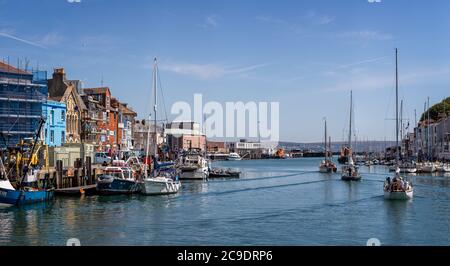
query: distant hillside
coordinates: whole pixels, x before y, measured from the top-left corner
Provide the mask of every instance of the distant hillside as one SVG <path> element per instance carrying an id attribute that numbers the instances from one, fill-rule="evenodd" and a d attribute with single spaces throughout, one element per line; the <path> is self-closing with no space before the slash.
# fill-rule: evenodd
<path id="1" fill-rule="evenodd" d="M 444 114 L 444 111 L 448 116 L 450 113 L 450 97 L 449 97 L 444 100 L 443 101 L 432 106 L 427 110 L 422 114 L 420 121 L 427 119 L 428 114 L 428 110 L 430 111 L 430 118 L 436 121 L 437 120 L 439 119 L 439 115 L 442 114 Z"/>

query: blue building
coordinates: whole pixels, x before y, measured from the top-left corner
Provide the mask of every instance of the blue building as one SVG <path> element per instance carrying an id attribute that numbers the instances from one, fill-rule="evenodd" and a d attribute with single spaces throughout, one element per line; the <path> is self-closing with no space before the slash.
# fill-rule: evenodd
<path id="1" fill-rule="evenodd" d="M 0 147 L 12 147 L 17 145 L 21 139 L 28 138 L 32 138 L 36 135 L 41 119 L 45 118 L 43 112 L 44 104 L 47 100 L 48 89 L 47 84 L 47 76 L 46 72 L 38 72 L 32 73 L 19 69 L 0 61 Z"/>
<path id="2" fill-rule="evenodd" d="M 43 128 L 43 139 L 45 140 L 45 144 L 51 147 L 54 146 L 61 146 L 65 143 L 66 133 L 66 105 L 65 103 L 49 100 L 43 104 L 43 113 L 45 114 L 46 120 L 45 124 Z"/>

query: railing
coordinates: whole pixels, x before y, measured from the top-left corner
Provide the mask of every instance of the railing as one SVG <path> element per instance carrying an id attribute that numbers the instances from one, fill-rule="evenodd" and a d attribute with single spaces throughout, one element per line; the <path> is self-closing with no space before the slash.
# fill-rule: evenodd
<path id="1" fill-rule="evenodd" d="M 43 116 L 43 112 L 42 110 L 30 109 L 18 108 L 10 107 L 12 108 L 4 107 L 0 107 L 0 117 L 10 117 L 14 118 L 15 117 L 28 117 L 39 118 Z"/>
<path id="2" fill-rule="evenodd" d="M 7 98 L 13 100 L 13 99 L 32 100 L 46 101 L 46 96 L 43 94 L 36 92 L 31 92 L 27 93 L 23 92 L 7 91 L 0 91 L 0 98 Z"/>

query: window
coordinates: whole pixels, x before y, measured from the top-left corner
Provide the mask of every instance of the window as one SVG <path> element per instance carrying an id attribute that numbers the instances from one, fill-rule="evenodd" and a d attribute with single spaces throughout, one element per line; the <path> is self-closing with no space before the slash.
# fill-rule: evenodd
<path id="1" fill-rule="evenodd" d="M 51 127 L 53 124 L 54 126 L 54 110 L 51 110 L 50 112 L 50 116 L 49 119 Z"/>
<path id="2" fill-rule="evenodd" d="M 65 121 L 66 116 L 66 112 L 67 111 L 63 110 L 61 112 L 61 121 Z"/>
<path id="3" fill-rule="evenodd" d="M 45 130 L 45 140 L 47 138 L 48 134 L 48 130 L 46 128 Z"/>
<path id="4" fill-rule="evenodd" d="M 53 143 L 54 141 L 54 130 L 51 130 L 50 133 L 50 142 Z"/>
<path id="5" fill-rule="evenodd" d="M 65 143 L 65 133 L 63 130 L 61 133 L 61 144 Z"/>

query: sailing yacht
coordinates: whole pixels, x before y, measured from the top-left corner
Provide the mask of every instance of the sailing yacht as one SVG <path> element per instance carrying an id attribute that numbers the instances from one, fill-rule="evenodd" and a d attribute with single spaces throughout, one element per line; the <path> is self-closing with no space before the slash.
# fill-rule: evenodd
<path id="1" fill-rule="evenodd" d="M 396 64 L 396 148 L 397 146 L 396 153 L 396 158 L 395 163 L 397 166 L 394 177 L 391 179 L 389 176 L 384 183 L 384 188 L 383 186 L 384 194 L 384 198 L 390 200 L 405 200 L 413 198 L 413 188 L 412 184 L 400 176 L 399 159 L 399 154 L 400 152 L 398 148 L 399 146 L 399 136 L 398 99 L 398 51 L 396 48 L 395 52 Z"/>
<path id="2" fill-rule="evenodd" d="M 325 139 L 324 143 L 325 157 L 323 161 L 321 163 L 319 167 L 319 172 L 324 173 L 330 173 L 338 171 L 336 166 L 331 159 L 328 158 L 328 157 L 330 150 L 328 150 L 327 143 L 327 123 L 325 118 Z"/>
<path id="3" fill-rule="evenodd" d="M 154 120 L 155 136 L 153 139 L 154 154 L 153 159 L 153 170 L 151 175 L 149 175 L 149 171 L 146 171 L 146 175 L 143 181 L 143 187 L 141 193 L 145 195 L 162 195 L 173 194 L 178 192 L 181 186 L 176 171 L 162 171 L 157 162 L 158 156 L 157 135 L 157 89 L 158 73 L 157 60 L 155 57 L 154 62 L 153 80 L 154 98 L 154 109 L 153 107 L 154 115 Z M 147 141 L 147 154 L 146 158 L 148 158 L 149 145 L 149 141 Z M 148 139 L 150 135 L 150 128 L 149 126 Z"/>
<path id="4" fill-rule="evenodd" d="M 341 179 L 345 181 L 358 181 L 361 179 L 361 175 L 359 174 L 359 170 L 358 166 L 356 166 L 353 160 L 352 155 L 353 154 L 349 153 L 346 160 L 347 162 L 342 168 L 342 174 Z M 353 105 L 352 90 L 350 93 L 350 111 L 349 128 L 348 145 L 350 151 L 352 147 L 352 123 Z"/>

